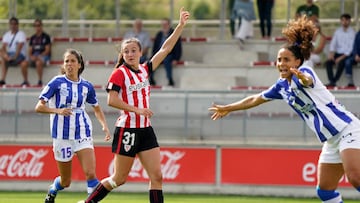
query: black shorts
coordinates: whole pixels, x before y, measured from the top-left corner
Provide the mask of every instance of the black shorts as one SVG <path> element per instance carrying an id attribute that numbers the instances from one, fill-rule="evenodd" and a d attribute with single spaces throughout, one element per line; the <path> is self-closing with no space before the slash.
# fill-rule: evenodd
<path id="1" fill-rule="evenodd" d="M 116 127 L 113 137 L 112 148 L 112 152 L 114 153 L 131 157 L 135 157 L 137 153 L 154 148 L 159 147 L 156 136 L 152 127 L 143 128 L 126 128 Z"/>

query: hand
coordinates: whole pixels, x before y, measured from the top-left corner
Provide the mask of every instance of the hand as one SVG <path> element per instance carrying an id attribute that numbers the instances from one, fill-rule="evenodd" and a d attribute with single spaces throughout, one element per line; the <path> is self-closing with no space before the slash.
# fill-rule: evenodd
<path id="1" fill-rule="evenodd" d="M 146 117 L 151 118 L 153 114 L 153 113 L 150 109 L 146 108 L 142 109 L 136 109 L 138 110 L 134 113 L 145 116 Z"/>
<path id="2" fill-rule="evenodd" d="M 358 55 L 355 56 L 355 60 L 358 64 L 360 61 L 360 56 Z"/>
<path id="3" fill-rule="evenodd" d="M 57 113 L 57 114 L 65 116 L 69 116 L 73 114 L 71 113 L 73 113 L 71 108 L 59 108 L 61 109 L 56 109 L 58 110 Z"/>
<path id="4" fill-rule="evenodd" d="M 105 141 L 109 141 L 111 139 L 111 135 L 109 129 L 106 127 L 105 129 L 103 126 L 102 130 L 105 134 L 105 138 L 104 139 Z"/>
<path id="5" fill-rule="evenodd" d="M 33 55 L 31 55 L 30 58 L 31 61 L 35 61 L 37 58 L 37 56 Z"/>
<path id="6" fill-rule="evenodd" d="M 8 54 L 4 54 L 4 56 L 3 56 L 6 61 L 10 61 L 11 59 L 11 58 Z"/>
<path id="7" fill-rule="evenodd" d="M 214 104 L 209 108 L 208 109 L 208 110 L 214 112 L 211 117 L 212 120 L 216 120 L 225 116 L 230 112 L 226 110 L 225 111 L 225 107 L 224 105 L 220 105 Z"/>
<path id="8" fill-rule="evenodd" d="M 184 10 L 184 7 L 181 7 L 180 12 L 179 24 L 184 25 L 186 25 L 188 18 L 189 20 L 190 14 L 189 12 Z"/>
<path id="9" fill-rule="evenodd" d="M 339 58 L 336 58 L 334 62 L 335 62 L 336 65 L 339 64 L 342 59 L 342 57 L 337 57 Z"/>
<path id="10" fill-rule="evenodd" d="M 290 70 L 290 72 L 296 76 L 299 80 L 301 84 L 307 87 L 313 84 L 313 82 L 312 78 L 307 76 L 302 72 L 297 69 L 298 68 L 291 67 Z"/>
<path id="11" fill-rule="evenodd" d="M 300 71 L 296 68 L 292 67 L 289 69 L 292 74 L 296 75 L 297 78 L 300 78 L 300 74 L 302 74 L 301 71 Z"/>

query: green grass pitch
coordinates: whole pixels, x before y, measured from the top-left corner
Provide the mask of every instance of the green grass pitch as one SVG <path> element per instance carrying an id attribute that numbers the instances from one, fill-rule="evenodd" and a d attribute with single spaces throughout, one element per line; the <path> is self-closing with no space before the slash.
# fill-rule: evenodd
<path id="1" fill-rule="evenodd" d="M 264 197 L 259 197 L 231 195 L 213 195 L 203 194 L 205 195 L 197 194 L 165 194 L 165 202 L 168 203 L 265 203 L 263 202 L 270 203 L 317 203 L 321 202 L 317 199 L 286 198 Z M 0 203 L 40 203 L 44 201 L 45 193 L 43 192 L 8 192 L 0 191 Z M 131 193 L 111 192 L 105 199 L 100 202 L 105 203 L 144 203 L 148 202 L 148 193 Z M 56 203 L 75 203 L 85 198 L 87 194 L 75 192 L 60 192 L 56 199 Z M 344 200 L 348 203 L 352 203 L 359 202 L 359 200 Z"/>

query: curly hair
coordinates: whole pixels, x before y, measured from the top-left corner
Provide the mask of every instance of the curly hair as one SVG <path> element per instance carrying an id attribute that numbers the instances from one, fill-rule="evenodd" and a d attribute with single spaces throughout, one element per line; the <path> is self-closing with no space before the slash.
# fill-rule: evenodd
<path id="1" fill-rule="evenodd" d="M 313 51 L 313 47 L 312 40 L 314 35 L 317 31 L 315 24 L 304 15 L 304 16 L 301 17 L 295 20 L 290 20 L 287 25 L 287 26 L 282 29 L 282 34 L 286 37 L 287 41 L 287 44 L 283 47 L 291 51 L 297 59 L 301 59 L 302 62 L 309 59 L 312 49 Z"/>

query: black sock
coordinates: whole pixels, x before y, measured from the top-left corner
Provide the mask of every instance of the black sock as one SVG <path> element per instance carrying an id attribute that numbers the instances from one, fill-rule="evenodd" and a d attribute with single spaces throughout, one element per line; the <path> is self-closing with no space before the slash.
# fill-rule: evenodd
<path id="1" fill-rule="evenodd" d="M 96 203 L 103 199 L 110 191 L 106 189 L 102 183 L 99 183 L 93 191 L 88 197 L 85 202 L 86 203 Z"/>
<path id="2" fill-rule="evenodd" d="M 162 190 L 151 190 L 150 189 L 149 194 L 150 203 L 163 203 L 164 201 Z"/>

